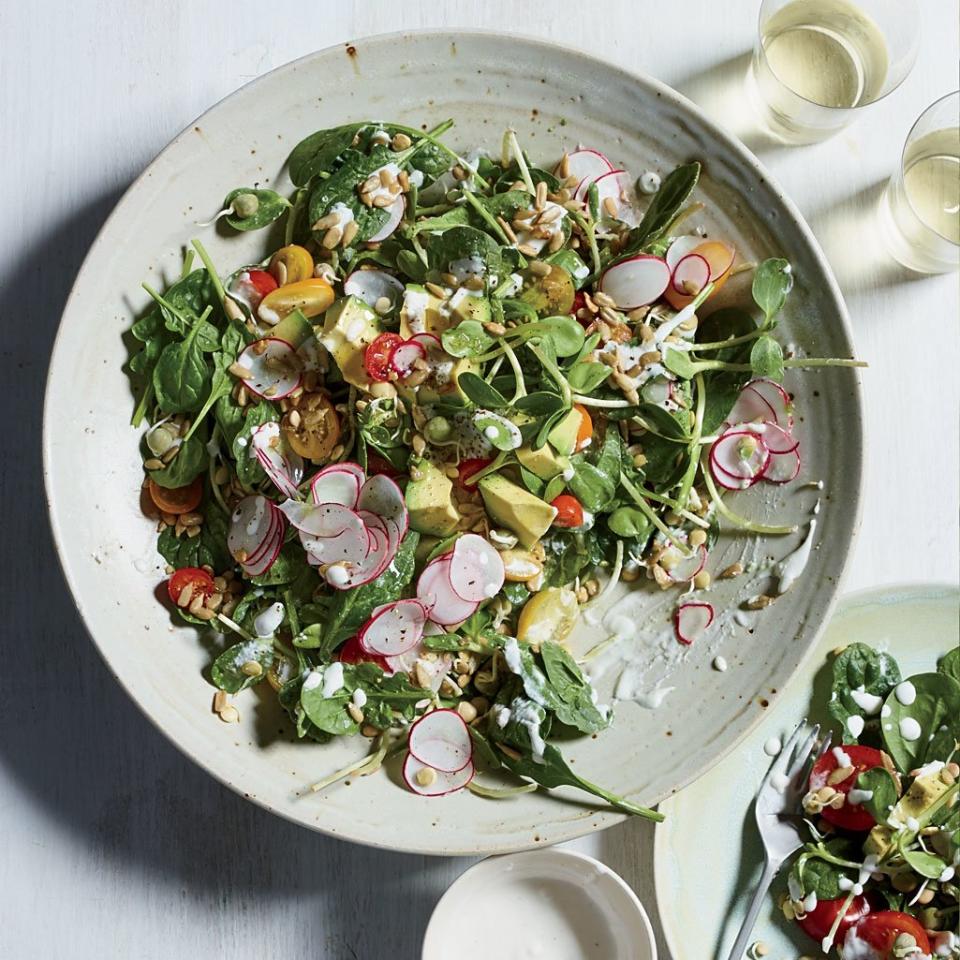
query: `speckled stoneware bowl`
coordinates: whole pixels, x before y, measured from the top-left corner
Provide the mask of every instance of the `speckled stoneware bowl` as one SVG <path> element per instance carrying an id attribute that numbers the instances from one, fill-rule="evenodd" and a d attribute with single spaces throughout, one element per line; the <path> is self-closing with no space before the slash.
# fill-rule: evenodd
<path id="1" fill-rule="evenodd" d="M 163 576 L 152 526 L 137 510 L 141 475 L 136 432 L 128 426 L 132 396 L 121 366 L 127 356 L 121 335 L 146 300 L 140 281 L 158 285 L 179 272 L 181 248 L 199 234 L 224 273 L 263 254 L 264 235 L 223 236 L 194 222 L 210 217 L 229 188 L 256 182 L 287 189 L 283 165 L 288 150 L 307 132 L 359 118 L 384 118 L 414 124 L 457 118 L 450 142 L 463 148 L 482 144 L 497 151 L 503 129 L 512 125 L 531 154 L 546 166 L 577 141 L 599 147 L 628 170 L 666 172 L 679 162 L 697 158 L 705 165 L 698 194 L 708 208 L 695 223 L 736 243 L 743 261 L 779 254 L 792 260 L 797 281 L 781 327 L 783 340 L 812 355 L 850 356 L 850 331 L 840 292 L 806 224 L 750 153 L 675 92 L 650 79 L 550 44 L 502 35 L 457 32 L 394 35 L 338 46 L 280 68 L 236 92 L 190 126 L 167 147 L 128 191 L 102 230 L 80 273 L 63 317 L 50 371 L 44 441 L 46 483 L 54 535 L 79 610 L 110 668 L 148 716 L 187 754 L 229 786 L 275 812 L 317 830 L 373 845 L 435 854 L 492 853 L 568 839 L 611 825 L 620 815 L 573 798 L 536 793 L 497 803 L 463 793 L 441 799 L 421 799 L 404 790 L 391 772 L 303 797 L 304 786 L 357 757 L 366 744 L 358 738 L 324 747 L 277 737 L 281 721 L 270 698 L 254 690 L 239 698 L 241 725 L 224 725 L 210 713 L 212 689 L 204 678 L 210 651 L 191 628 L 175 625 L 154 593 Z M 649 805 L 702 774 L 746 734 L 794 673 L 831 610 L 857 524 L 862 462 L 862 420 L 857 376 L 847 369 L 791 377 L 787 385 L 797 394 L 805 478 L 825 482 L 824 501 L 812 559 L 799 583 L 746 629 L 727 618 L 680 663 L 669 643 L 669 605 L 646 591 L 638 608 L 655 647 L 645 682 L 674 688 L 656 711 L 622 703 L 611 731 L 565 747 L 582 775 Z M 809 490 L 765 501 L 755 491 L 740 497 L 742 510 L 805 521 L 817 493 Z M 605 636 L 602 626 L 583 625 L 574 640 L 579 650 Z M 724 300 L 749 298 L 747 274 L 726 284 Z M 780 556 L 795 546 L 800 535 L 763 546 L 763 555 Z M 744 544 L 725 539 L 713 559 L 718 568 Z M 718 650 L 730 664 L 726 673 L 710 669 Z M 732 597 L 732 588 L 715 596 L 719 608 Z"/>

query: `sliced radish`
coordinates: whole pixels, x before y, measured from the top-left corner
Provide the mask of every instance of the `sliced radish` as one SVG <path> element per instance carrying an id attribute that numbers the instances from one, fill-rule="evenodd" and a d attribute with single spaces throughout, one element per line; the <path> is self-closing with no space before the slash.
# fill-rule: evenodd
<path id="1" fill-rule="evenodd" d="M 345 294 L 355 296 L 373 308 L 381 298 L 389 299 L 392 310 L 405 290 L 404 286 L 396 277 L 382 270 L 369 270 L 361 269 L 353 272 L 346 277 L 343 287 Z"/>
<path id="2" fill-rule="evenodd" d="M 710 454 L 710 463 L 715 477 L 721 484 L 729 489 L 746 489 L 758 480 L 767 466 L 770 454 L 762 438 L 752 431 L 731 429 L 713 443 Z"/>
<path id="3" fill-rule="evenodd" d="M 457 540 L 450 556 L 450 584 L 459 597 L 468 602 L 480 602 L 494 597 L 502 589 L 505 574 L 503 561 L 498 551 L 482 537 L 475 534 L 466 534 Z"/>
<path id="4" fill-rule="evenodd" d="M 775 411 L 762 394 L 747 385 L 742 390 L 727 418 L 727 424 L 734 424 L 751 423 L 757 421 L 768 421 L 777 422 L 777 416 Z"/>
<path id="5" fill-rule="evenodd" d="M 736 429 L 746 429 L 762 437 L 765 444 L 772 455 L 788 454 L 796 450 L 799 446 L 799 440 L 778 424 L 767 421 L 761 423 L 747 424 Z"/>
<path id="6" fill-rule="evenodd" d="M 602 207 L 603 201 L 606 196 L 612 196 L 619 206 L 619 195 L 624 181 L 629 180 L 629 176 L 623 169 L 613 168 L 602 172 L 596 176 L 588 177 L 582 180 L 575 193 L 575 199 L 586 203 L 589 187 L 596 183 L 598 187 L 598 200 Z M 609 178 L 602 188 L 600 181 Z"/>
<path id="7" fill-rule="evenodd" d="M 665 254 L 665 260 L 669 268 L 673 271 L 682 259 L 693 252 L 704 243 L 704 239 L 700 236 L 695 234 L 693 235 L 686 235 L 677 237 L 668 248 Z"/>
<path id="8" fill-rule="evenodd" d="M 298 495 L 298 486 L 303 477 L 304 465 L 303 459 L 293 451 L 284 451 L 280 428 L 277 422 L 270 421 L 259 426 L 251 433 L 251 443 L 258 461 L 275 486 L 287 497 L 294 498 Z"/>
<path id="9" fill-rule="evenodd" d="M 301 382 L 302 361 L 293 345 L 275 336 L 250 343 L 238 356 L 238 363 L 252 373 L 251 377 L 243 380 L 245 387 L 256 395 L 272 400 L 282 399 L 297 389 Z"/>
<path id="10" fill-rule="evenodd" d="M 624 195 L 629 193 L 631 189 L 631 176 L 624 170 L 613 170 L 598 177 L 594 182 L 596 184 L 601 216 L 609 215 L 604 206 L 604 201 L 609 198 L 613 200 L 618 212 L 618 217 L 625 204 Z"/>
<path id="11" fill-rule="evenodd" d="M 337 590 L 347 590 L 370 583 L 382 574 L 392 560 L 386 535 L 380 528 L 367 528 L 371 547 L 364 558 L 357 560 L 345 559 L 322 565 L 321 572 L 328 585 Z"/>
<path id="12" fill-rule="evenodd" d="M 311 494 L 314 504 L 332 503 L 340 504 L 351 509 L 355 508 L 362 485 L 366 478 L 363 469 L 357 464 L 346 462 L 325 467 L 314 476 L 310 484 Z"/>
<path id="13" fill-rule="evenodd" d="M 301 542 L 315 566 L 343 562 L 357 564 L 363 562 L 373 547 L 372 532 L 355 512 L 339 504 L 331 503 L 316 505 L 287 501 L 279 508 L 300 533 Z"/>
<path id="14" fill-rule="evenodd" d="M 601 152 L 588 148 L 582 148 L 567 154 L 567 176 L 577 177 L 577 188 L 585 180 L 590 179 L 591 181 L 614 169 L 613 165 Z M 560 176 L 559 171 L 555 175 Z"/>
<path id="15" fill-rule="evenodd" d="M 681 551 L 675 545 L 670 544 L 660 557 L 661 566 L 665 569 L 670 580 L 677 583 L 684 583 L 692 581 L 705 565 L 707 557 L 707 551 L 705 545 L 686 551 Z"/>
<path id="16" fill-rule="evenodd" d="M 398 656 L 417 646 L 422 636 L 424 627 L 428 620 L 426 608 L 420 601 L 413 599 L 405 599 L 383 605 L 374 609 L 370 618 L 358 632 L 358 639 L 363 649 L 370 653 L 386 656 Z"/>
<path id="17" fill-rule="evenodd" d="M 390 207 L 386 208 L 389 215 L 387 220 L 384 224 L 374 235 L 369 238 L 368 242 L 380 242 L 386 239 L 399 227 L 404 215 L 406 204 L 405 197 L 401 194 Z"/>
<path id="18" fill-rule="evenodd" d="M 689 645 L 702 636 L 712 623 L 714 619 L 714 609 L 711 604 L 700 602 L 688 602 L 677 607 L 674 619 L 677 638 L 681 644 Z"/>
<path id="19" fill-rule="evenodd" d="M 431 350 L 442 350 L 442 343 L 439 337 L 431 333 L 416 333 L 410 339 L 410 341 L 419 344 L 428 355 Z"/>
<path id="20" fill-rule="evenodd" d="M 781 484 L 789 482 L 796 478 L 800 471 L 801 461 L 799 451 L 795 449 L 786 453 L 774 455 L 770 459 L 762 475 L 764 480 L 774 483 Z"/>
<path id="21" fill-rule="evenodd" d="M 474 778 L 474 767 L 471 761 L 456 773 L 446 773 L 439 771 L 435 771 L 435 776 L 430 778 L 431 782 L 425 785 L 420 783 L 417 778 L 418 773 L 427 767 L 408 752 L 402 771 L 404 780 L 410 790 L 419 795 L 427 797 L 437 797 L 452 793 L 463 788 Z"/>
<path id="22" fill-rule="evenodd" d="M 672 381 L 663 376 L 658 376 L 646 382 L 641 388 L 641 395 L 646 402 L 659 405 L 663 405 L 671 399 L 673 390 Z"/>
<path id="23" fill-rule="evenodd" d="M 407 340 L 394 347 L 390 354 L 390 364 L 395 372 L 402 378 L 407 376 L 414 371 L 414 365 L 417 360 L 425 360 L 427 355 L 426 349 L 420 343 L 413 340 Z"/>
<path id="24" fill-rule="evenodd" d="M 249 558 L 256 555 L 270 539 L 275 521 L 271 508 L 273 504 L 266 497 L 255 495 L 243 498 L 236 506 L 231 516 L 231 522 L 227 538 L 227 544 L 230 554 L 236 558 L 241 556 Z"/>
<path id="25" fill-rule="evenodd" d="M 369 511 L 384 519 L 393 521 L 399 532 L 400 540 L 404 537 L 408 528 L 408 513 L 403 494 L 397 484 L 385 474 L 378 474 L 368 479 L 363 485 L 357 503 L 358 511 Z"/>
<path id="26" fill-rule="evenodd" d="M 750 381 L 747 387 L 758 393 L 768 404 L 774 412 L 776 423 L 788 430 L 792 428 L 794 403 L 784 388 L 771 379 L 761 378 Z"/>
<path id="27" fill-rule="evenodd" d="M 439 772 L 454 773 L 462 769 L 472 760 L 473 748 L 469 729 L 459 713 L 451 709 L 437 709 L 423 716 L 410 727 L 408 738 L 408 749 L 417 760 Z"/>
<path id="28" fill-rule="evenodd" d="M 673 288 L 679 293 L 687 295 L 697 295 L 710 280 L 710 268 L 708 262 L 700 255 L 693 253 L 682 258 L 673 270 L 672 281 Z"/>
<path id="29" fill-rule="evenodd" d="M 267 572 L 276 560 L 284 543 L 284 528 L 282 522 L 276 527 L 276 531 L 272 536 L 263 552 L 256 560 L 251 560 L 241 563 L 241 567 L 247 575 L 253 577 L 260 576 Z"/>
<path id="30" fill-rule="evenodd" d="M 457 594 L 450 581 L 451 555 L 446 555 L 432 561 L 423 571 L 418 579 L 417 596 L 430 609 L 430 619 L 441 625 L 452 625 L 465 620 L 475 612 L 479 604 L 475 602 L 466 601 Z"/>
<path id="31" fill-rule="evenodd" d="M 670 271 L 663 259 L 650 255 L 640 254 L 610 267 L 602 274 L 598 285 L 600 290 L 614 300 L 618 308 L 628 310 L 653 302 L 661 296 L 670 281 Z"/>

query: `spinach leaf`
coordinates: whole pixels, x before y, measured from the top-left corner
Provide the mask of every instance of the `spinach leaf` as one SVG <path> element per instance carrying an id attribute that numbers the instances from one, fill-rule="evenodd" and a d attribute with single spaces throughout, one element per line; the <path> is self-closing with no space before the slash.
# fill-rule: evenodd
<path id="1" fill-rule="evenodd" d="M 317 131 L 299 142 L 294 148 L 287 161 L 290 178 L 294 185 L 301 187 L 307 185 L 312 178 L 322 172 L 328 172 L 341 154 L 350 147 L 357 133 L 366 123 L 352 123 L 334 128 Z"/>
<path id="2" fill-rule="evenodd" d="M 231 451 L 235 460 L 236 476 L 245 487 L 251 487 L 262 481 L 266 475 L 255 455 L 251 439 L 253 431 L 263 423 L 280 420 L 275 406 L 267 401 L 260 401 L 257 405 L 246 408 L 242 426 L 235 436 L 231 446 Z"/>
<path id="3" fill-rule="evenodd" d="M 750 362 L 753 376 L 759 378 L 769 378 L 780 384 L 783 380 L 784 370 L 784 363 L 782 349 L 777 341 L 768 336 L 761 336 L 755 341 L 750 353 Z"/>
<path id="4" fill-rule="evenodd" d="M 871 791 L 873 797 L 862 802 L 861 806 L 873 816 L 877 823 L 884 823 L 889 815 L 891 807 L 896 804 L 898 797 L 897 785 L 891 774 L 881 766 L 863 772 L 858 777 L 856 783 L 857 789 Z"/>
<path id="5" fill-rule="evenodd" d="M 939 662 L 937 666 L 937 672 L 944 674 L 960 682 L 960 648 L 954 648 L 945 655 Z"/>
<path id="6" fill-rule="evenodd" d="M 256 188 L 237 188 L 228 193 L 223 203 L 223 209 L 231 211 L 226 217 L 227 223 L 234 229 L 241 231 L 249 231 L 259 229 L 272 223 L 285 213 L 291 206 L 290 202 L 284 197 L 272 190 Z"/>
<path id="7" fill-rule="evenodd" d="M 164 347 L 153 370 L 153 384 L 157 401 L 164 413 L 180 413 L 196 411 L 201 407 L 209 389 L 211 374 L 203 351 L 197 338 L 202 328 L 202 317 L 192 327 L 183 341 L 170 343 Z"/>
<path id="8" fill-rule="evenodd" d="M 430 267 L 444 273 L 448 271 L 451 262 L 467 258 L 476 258 L 484 264 L 484 270 L 487 274 L 502 275 L 503 267 L 499 245 L 490 235 L 479 229 L 468 226 L 457 226 L 436 234 L 432 234 L 427 237 L 425 246 Z"/>
<path id="9" fill-rule="evenodd" d="M 285 682 L 278 695 L 278 700 L 294 721 L 297 734 L 299 738 L 308 737 L 320 743 L 328 743 L 332 736 L 311 722 L 307 716 L 300 701 L 302 688 L 307 673 L 303 673 Z"/>
<path id="10" fill-rule="evenodd" d="M 197 537 L 176 537 L 174 527 L 168 527 L 158 536 L 157 549 L 166 562 L 176 568 L 210 566 L 215 572 L 222 572 L 232 568 L 234 564 L 226 545 L 229 523 L 229 517 L 216 500 L 209 496 L 202 508 L 204 520 Z"/>
<path id="11" fill-rule="evenodd" d="M 653 526 L 648 516 L 635 506 L 621 506 L 614 510 L 607 519 L 607 527 L 619 537 L 633 539 L 648 539 L 653 531 Z"/>
<path id="12" fill-rule="evenodd" d="M 211 669 L 211 677 L 214 685 L 232 695 L 261 681 L 275 658 L 272 638 L 257 638 L 249 641 L 243 641 L 230 647 L 217 657 Z M 255 675 L 247 674 L 242 668 L 249 662 L 257 662 L 262 670 Z"/>
<path id="13" fill-rule="evenodd" d="M 587 454 L 576 454 L 570 458 L 573 475 L 568 481 L 568 487 L 585 508 L 593 513 L 597 513 L 609 507 L 615 497 L 621 467 L 622 447 L 619 432 L 612 428 L 606 431 L 603 445 L 595 463 L 587 459 Z"/>
<path id="14" fill-rule="evenodd" d="M 857 738 L 851 734 L 847 724 L 851 716 L 863 717 L 864 711 L 853 696 L 855 692 L 885 699 L 902 678 L 897 663 L 889 654 L 875 650 L 865 644 L 855 643 L 845 648 L 835 660 L 832 669 L 832 693 L 828 708 L 830 715 L 841 725 L 844 743 L 856 742 Z"/>
<path id="15" fill-rule="evenodd" d="M 551 687 L 557 699 L 554 711 L 559 721 L 584 733 L 594 733 L 606 728 L 610 723 L 612 717 L 601 712 L 594 703 L 594 691 L 569 652 L 559 643 L 551 641 L 541 645 L 540 654 Z"/>
<path id="16" fill-rule="evenodd" d="M 855 876 L 850 870 L 818 857 L 814 848 L 799 857 L 793 868 L 794 875 L 805 896 L 814 892 L 819 900 L 833 900 L 844 896 L 845 892 L 840 885 L 841 878 L 856 880 Z M 824 846 L 833 855 L 838 855 L 836 842 L 832 841 Z"/>
<path id="17" fill-rule="evenodd" d="M 709 436 L 717 432 L 732 410 L 747 379 L 744 375 L 727 372 L 718 372 L 703 377 L 705 397 L 702 435 Z"/>
<path id="18" fill-rule="evenodd" d="M 251 582 L 257 586 L 276 586 L 289 584 L 309 574 L 315 585 L 319 584 L 316 574 L 307 562 L 305 552 L 298 541 L 292 541 L 285 544 L 274 562 L 266 572 L 260 576 L 250 578 Z"/>
<path id="19" fill-rule="evenodd" d="M 755 271 L 752 287 L 753 299 L 764 313 L 766 326 L 771 327 L 775 325 L 774 320 L 782 308 L 793 284 L 793 275 L 789 262 L 783 259 L 767 259 L 760 264 Z"/>
<path id="20" fill-rule="evenodd" d="M 955 743 L 960 740 L 960 683 L 944 673 L 928 673 L 911 677 L 910 681 L 917 694 L 910 704 L 901 703 L 894 690 L 887 698 L 885 706 L 889 707 L 889 714 L 882 722 L 882 736 L 887 750 L 901 771 L 908 771 L 937 759 L 943 759 L 955 751 Z"/>
<path id="21" fill-rule="evenodd" d="M 190 483 L 206 469 L 209 458 L 205 443 L 198 434 L 194 434 L 181 443 L 178 453 L 172 460 L 161 469 L 148 471 L 150 478 L 160 486 L 167 488 L 177 488 Z"/>
<path id="22" fill-rule="evenodd" d="M 236 321 L 232 321 L 221 337 L 221 350 L 213 356 L 214 368 L 211 378 L 209 393 L 203 405 L 195 416 L 188 437 L 194 432 L 214 405 L 220 398 L 229 396 L 233 388 L 234 381 L 228 370 L 244 347 L 247 341 L 242 326 Z"/>

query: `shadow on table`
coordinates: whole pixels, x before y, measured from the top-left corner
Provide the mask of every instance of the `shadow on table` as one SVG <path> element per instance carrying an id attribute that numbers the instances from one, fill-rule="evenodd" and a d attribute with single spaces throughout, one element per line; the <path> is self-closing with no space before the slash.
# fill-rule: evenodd
<path id="1" fill-rule="evenodd" d="M 3 504 L 9 505 L 0 570 L 6 626 L 2 636 L 4 669 L 0 674 L 0 763 L 11 789 L 28 793 L 32 805 L 50 818 L 49 835 L 62 833 L 94 863 L 102 861 L 120 877 L 146 875 L 145 889 L 159 885 L 201 907 L 212 917 L 269 909 L 287 913 L 303 951 L 332 960 L 363 960 L 380 954 L 385 930 L 369 919 L 383 915 L 388 900 L 402 905 L 389 913 L 404 925 L 389 932 L 395 960 L 419 957 L 421 936 L 438 894 L 463 868 L 465 862 L 387 853 L 320 836 L 273 816 L 229 791 L 186 759 L 150 725 L 111 676 L 87 636 L 61 576 L 46 517 L 41 469 L 41 427 L 46 369 L 62 308 L 83 256 L 120 193 L 111 192 L 64 218 L 59 228 L 19 255 L 0 288 L 0 314 L 4 319 L 3 360 L 17 387 L 7 401 L 5 464 L 0 479 Z M 249 948 L 260 956 L 262 945 Z"/>

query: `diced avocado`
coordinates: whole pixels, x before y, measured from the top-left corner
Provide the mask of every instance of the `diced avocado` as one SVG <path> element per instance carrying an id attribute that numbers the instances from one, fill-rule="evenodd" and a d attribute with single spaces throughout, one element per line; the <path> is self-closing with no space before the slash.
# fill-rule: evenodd
<path id="1" fill-rule="evenodd" d="M 542 276 L 528 271 L 524 274 L 524 286 L 517 298 L 535 309 L 540 317 L 569 314 L 574 302 L 575 288 L 571 274 L 561 266 L 551 264 L 549 273 Z"/>
<path id="2" fill-rule="evenodd" d="M 294 310 L 269 331 L 268 336 L 284 340 L 291 344 L 294 348 L 298 349 L 316 332 L 313 326 L 300 310 Z"/>
<path id="3" fill-rule="evenodd" d="M 326 313 L 322 330 L 318 338 L 321 344 L 332 354 L 345 380 L 355 386 L 368 387 L 372 383 L 363 364 L 366 347 L 381 333 L 378 316 L 367 304 L 355 297 L 349 296 L 336 302 Z"/>
<path id="4" fill-rule="evenodd" d="M 418 401 L 421 405 L 437 402 L 442 396 L 447 395 L 459 390 L 458 380 L 461 374 L 468 371 L 480 374 L 480 364 L 470 358 L 461 358 L 452 363 L 449 371 L 444 373 L 441 382 L 437 382 L 436 372 L 434 378 L 426 382 L 419 388 Z"/>
<path id="5" fill-rule="evenodd" d="M 444 317 L 441 311 L 441 301 L 419 284 L 408 284 L 404 293 L 400 316 L 400 335 L 407 340 L 417 333 L 432 333 L 438 336 L 451 325 L 450 317 Z"/>
<path id="6" fill-rule="evenodd" d="M 548 433 L 548 441 L 558 453 L 568 456 L 574 453 L 576 449 L 577 440 L 582 418 L 580 412 L 574 408 L 570 410 L 556 426 Z"/>
<path id="7" fill-rule="evenodd" d="M 460 516 L 451 499 L 452 481 L 440 470 L 428 461 L 421 460 L 414 463 L 411 470 L 411 480 L 406 487 L 405 496 L 411 528 L 420 533 L 440 537 L 448 536 L 456 529 Z"/>
<path id="8" fill-rule="evenodd" d="M 571 274 L 575 289 L 579 290 L 591 271 L 579 255 L 571 249 L 562 249 L 544 258 L 547 263 L 554 264 L 561 267 Z"/>
<path id="9" fill-rule="evenodd" d="M 874 854 L 878 859 L 885 857 L 892 846 L 893 829 L 884 824 L 877 824 L 870 831 L 867 838 L 864 842 L 863 849 L 865 855 Z"/>
<path id="10" fill-rule="evenodd" d="M 549 480 L 565 471 L 570 465 L 568 457 L 555 453 L 549 444 L 545 444 L 535 451 L 524 444 L 514 452 L 522 465 L 542 479 Z"/>
<path id="11" fill-rule="evenodd" d="M 938 771 L 917 778 L 893 808 L 890 813 L 890 820 L 905 824 L 911 818 L 921 821 L 926 811 L 950 788 L 941 778 Z M 892 845 L 893 829 L 886 824 L 878 824 L 872 828 L 864 845 L 865 852 L 883 856 Z"/>
<path id="12" fill-rule="evenodd" d="M 522 547 L 529 548 L 549 529 L 557 513 L 555 508 L 512 482 L 494 473 L 481 479 L 478 484 L 487 512 L 495 522 L 511 530 L 518 537 Z"/>
<path id="13" fill-rule="evenodd" d="M 449 305 L 452 317 L 459 322 L 467 320 L 474 320 L 481 323 L 488 323 L 491 319 L 491 306 L 486 297 L 473 295 L 466 288 L 461 288 L 450 298 Z"/>

